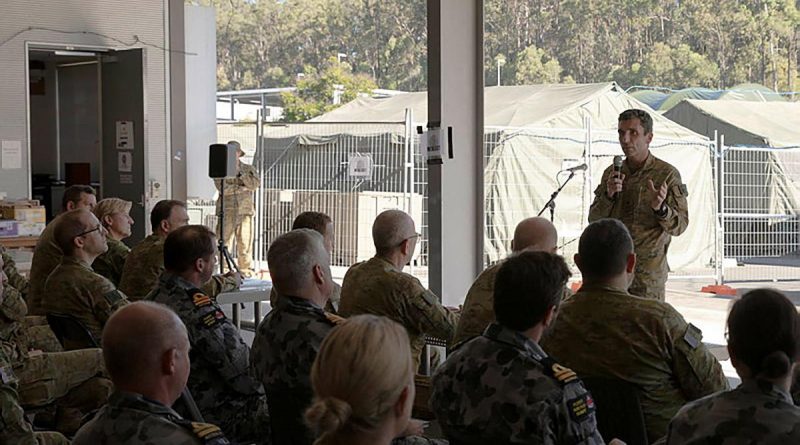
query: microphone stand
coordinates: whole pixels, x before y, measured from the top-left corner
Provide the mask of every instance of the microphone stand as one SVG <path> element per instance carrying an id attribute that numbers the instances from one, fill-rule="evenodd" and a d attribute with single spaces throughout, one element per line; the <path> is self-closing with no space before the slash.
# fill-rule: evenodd
<path id="1" fill-rule="evenodd" d="M 560 193 L 569 182 L 575 175 L 577 171 L 572 170 L 567 180 L 562 183 L 551 195 L 550 199 L 548 201 L 539 212 L 536 216 L 541 216 L 546 209 L 550 208 L 550 221 L 554 222 L 555 200 Z"/>

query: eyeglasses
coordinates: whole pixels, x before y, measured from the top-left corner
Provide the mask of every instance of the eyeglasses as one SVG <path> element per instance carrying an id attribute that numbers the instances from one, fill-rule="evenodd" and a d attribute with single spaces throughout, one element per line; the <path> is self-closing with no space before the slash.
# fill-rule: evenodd
<path id="1" fill-rule="evenodd" d="M 94 228 L 80 233 L 76 235 L 75 235 L 74 239 L 75 238 L 87 235 L 95 231 L 99 231 L 102 227 L 102 225 L 99 225 Z"/>
<path id="2" fill-rule="evenodd" d="M 423 235 L 419 233 L 415 233 L 415 234 L 405 238 L 397 245 L 401 245 L 404 242 L 408 240 L 419 238 Z"/>

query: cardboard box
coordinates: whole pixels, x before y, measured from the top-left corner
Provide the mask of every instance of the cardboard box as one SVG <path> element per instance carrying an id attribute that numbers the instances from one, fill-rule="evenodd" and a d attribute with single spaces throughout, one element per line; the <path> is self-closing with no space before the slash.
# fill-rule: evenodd
<path id="1" fill-rule="evenodd" d="M 30 201 L 0 202 L 0 219 L 12 220 L 42 223 L 46 222 L 46 211 L 44 207 L 39 205 L 37 200 L 28 200 Z"/>
<path id="2" fill-rule="evenodd" d="M 44 222 L 39 222 L 17 221 L 17 236 L 40 236 L 46 225 Z"/>
<path id="3" fill-rule="evenodd" d="M 0 220 L 0 237 L 14 237 L 18 236 L 18 222 L 11 220 Z"/>

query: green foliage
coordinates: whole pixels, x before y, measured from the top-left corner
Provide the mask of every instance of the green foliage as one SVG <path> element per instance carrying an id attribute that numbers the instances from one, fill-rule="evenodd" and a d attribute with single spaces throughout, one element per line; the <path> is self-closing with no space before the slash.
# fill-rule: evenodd
<path id="1" fill-rule="evenodd" d="M 349 64 L 340 62 L 335 58 L 330 58 L 323 71 L 319 72 L 313 67 L 307 65 L 303 78 L 297 82 L 297 91 L 283 94 L 284 110 L 284 121 L 291 122 L 301 122 L 322 114 L 354 99 L 360 94 L 367 94 L 377 87 L 375 83 L 369 76 L 362 74 L 353 74 Z M 334 98 L 338 95 L 338 103 L 334 103 Z"/>
<path id="2" fill-rule="evenodd" d="M 544 50 L 540 49 L 532 44 L 517 55 L 515 67 L 516 71 L 515 78 L 516 84 L 528 84 L 557 83 L 562 80 L 561 74 L 562 70 L 560 63 L 557 60 L 546 55 Z"/>

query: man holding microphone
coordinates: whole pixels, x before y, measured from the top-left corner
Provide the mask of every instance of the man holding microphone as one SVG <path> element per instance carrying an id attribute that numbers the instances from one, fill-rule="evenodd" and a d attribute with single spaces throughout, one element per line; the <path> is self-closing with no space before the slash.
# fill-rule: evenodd
<path id="1" fill-rule="evenodd" d="M 590 223 L 601 218 L 618 218 L 628 229 L 634 241 L 634 250 L 637 258 L 634 278 L 629 290 L 632 295 L 665 301 L 665 285 L 669 269 L 667 262 L 667 252 L 672 236 L 680 236 L 688 226 L 687 186 L 683 184 L 678 170 L 670 164 L 650 154 L 649 145 L 653 137 L 653 119 L 645 110 L 631 109 L 621 113 L 618 119 L 618 136 L 621 147 L 626 157 L 625 161 L 615 158 L 614 164 L 605 170 L 600 183 L 595 191 L 595 198 L 591 206 L 588 219 Z"/>

